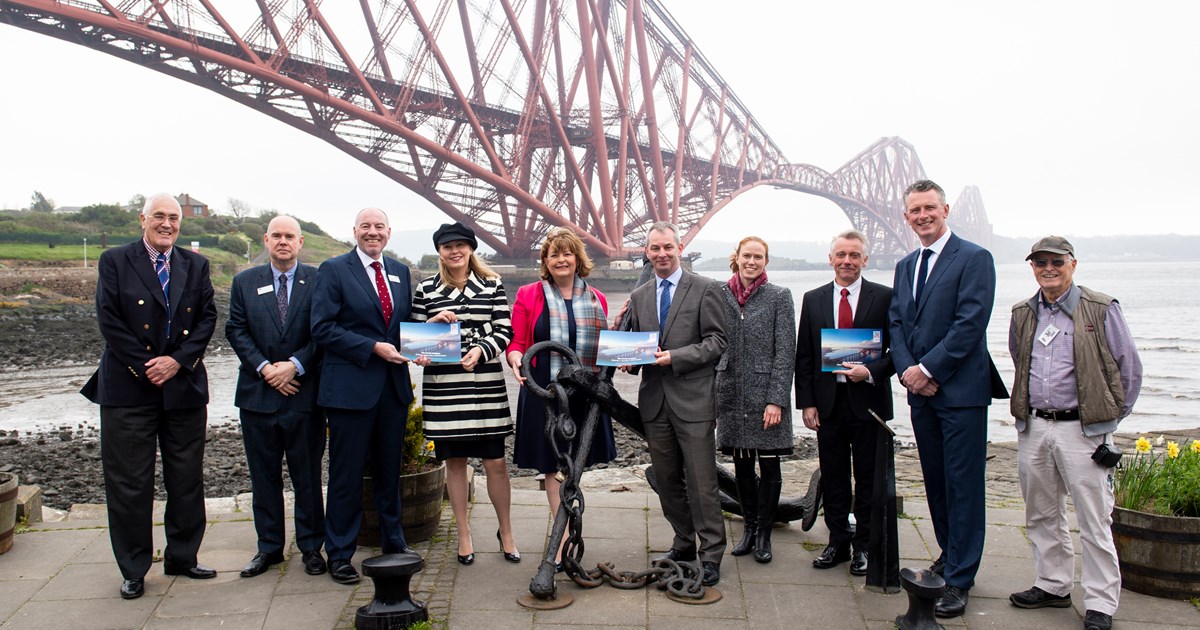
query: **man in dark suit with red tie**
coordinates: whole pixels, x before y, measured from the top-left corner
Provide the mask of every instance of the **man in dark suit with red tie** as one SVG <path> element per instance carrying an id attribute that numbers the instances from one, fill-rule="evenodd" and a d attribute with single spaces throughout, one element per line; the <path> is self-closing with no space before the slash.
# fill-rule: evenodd
<path id="1" fill-rule="evenodd" d="M 815 568 L 827 569 L 850 560 L 850 574 L 863 577 L 867 572 L 876 446 L 881 429 L 875 416 L 885 421 L 894 418 L 890 379 L 895 372 L 889 351 L 888 309 L 891 301 L 891 288 L 862 279 L 861 273 L 868 261 L 866 236 L 854 229 L 839 234 L 831 245 L 829 260 L 836 273 L 834 281 L 804 294 L 798 336 L 795 377 L 797 407 L 801 408 L 806 428 L 817 431 L 825 521 L 829 531 L 828 545 L 812 563 Z M 842 370 L 822 372 L 822 328 L 858 328 L 881 330 L 883 353 L 880 359 L 866 363 L 844 364 Z M 848 516 L 852 511 L 857 525 L 852 532 Z M 851 469 L 855 486 L 851 490 Z"/>
<path id="2" fill-rule="evenodd" d="M 324 415 L 315 403 L 321 353 L 311 335 L 310 310 L 316 268 L 298 263 L 304 240 L 299 223 L 292 217 L 278 216 L 270 221 L 263 239 L 270 263 L 243 271 L 233 278 L 230 299 L 230 312 L 224 332 L 240 361 L 235 403 L 239 407 L 242 430 L 253 493 L 253 510 L 258 552 L 240 573 L 242 577 L 253 577 L 284 561 L 286 541 L 282 467 L 285 456 L 293 488 L 296 538 L 305 572 L 312 576 L 326 572 L 326 564 L 320 552 L 325 536 L 321 467 L 326 438 Z"/>
<path id="3" fill-rule="evenodd" d="M 110 536 L 114 553 L 124 580 L 119 593 L 125 600 L 141 597 L 154 550 L 152 513 L 155 487 L 155 452 L 161 448 L 166 493 L 164 573 L 197 579 L 214 578 L 215 571 L 196 562 L 205 527 L 205 512 L 202 466 L 206 431 L 208 384 L 203 357 L 216 325 L 217 314 L 207 258 L 175 246 L 183 216 L 179 204 L 170 194 L 160 193 L 147 198 L 140 217 L 144 237 L 128 245 L 105 251 L 99 258 L 96 297 L 97 320 L 105 343 L 98 369 L 80 392 L 100 407 L 102 456 Z"/>
<path id="4" fill-rule="evenodd" d="M 370 459 L 374 497 L 379 517 L 383 554 L 409 552 L 401 526 L 399 480 L 407 410 L 413 398 L 407 363 L 397 349 L 400 322 L 409 319 L 411 307 L 411 285 L 408 267 L 383 255 L 391 232 L 386 213 L 369 207 L 358 213 L 353 231 L 358 246 L 346 254 L 325 261 L 319 268 L 312 304 L 312 334 L 324 352 L 317 403 L 326 410 L 329 429 L 329 479 L 327 495 L 325 548 L 333 581 L 352 585 L 361 579 L 351 562 L 362 517 L 362 477 L 365 460 Z"/>

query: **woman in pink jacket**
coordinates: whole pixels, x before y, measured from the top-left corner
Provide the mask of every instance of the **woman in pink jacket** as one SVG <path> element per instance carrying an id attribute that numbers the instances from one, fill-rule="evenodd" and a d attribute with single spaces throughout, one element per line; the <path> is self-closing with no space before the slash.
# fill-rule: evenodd
<path id="1" fill-rule="evenodd" d="M 594 370 L 600 330 L 607 329 L 607 301 L 604 294 L 584 282 L 593 267 L 580 238 L 570 229 L 555 228 L 548 233 L 540 253 L 540 281 L 523 286 L 518 290 L 512 312 L 513 338 L 508 347 L 507 359 L 519 382 L 523 384 L 528 376 L 544 387 L 562 366 L 562 360 L 557 353 L 543 352 L 534 357 L 530 374 L 521 374 L 521 364 L 525 351 L 536 342 L 554 340 L 571 347 L 579 356 L 581 362 Z M 545 475 L 545 486 L 551 514 L 556 514 L 559 508 L 561 482 L 556 476 L 558 468 L 551 445 L 545 438 L 546 410 L 543 401 L 522 387 L 518 401 L 514 463 L 520 468 L 533 468 Z M 611 461 L 616 455 L 611 420 L 603 414 L 596 429 L 586 465 Z M 587 400 L 581 394 L 570 400 L 571 415 L 580 424 L 586 416 Z"/>

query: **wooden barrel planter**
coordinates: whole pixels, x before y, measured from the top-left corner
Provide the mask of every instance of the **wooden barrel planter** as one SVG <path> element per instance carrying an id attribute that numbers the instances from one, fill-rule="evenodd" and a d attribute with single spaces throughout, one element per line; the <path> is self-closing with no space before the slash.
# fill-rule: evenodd
<path id="1" fill-rule="evenodd" d="M 16 505 L 18 493 L 18 476 L 12 473 L 2 472 L 0 476 L 0 554 L 4 554 L 11 549 L 16 525 Z"/>
<path id="2" fill-rule="evenodd" d="M 436 468 L 413 474 L 400 475 L 401 519 L 406 542 L 410 544 L 427 540 L 432 537 L 440 522 L 446 479 L 445 463 L 441 463 Z M 363 476 L 363 502 L 364 512 L 358 538 L 359 546 L 380 546 L 381 539 L 378 516 L 375 506 L 370 476 Z"/>
<path id="3" fill-rule="evenodd" d="M 1173 599 L 1188 599 L 1200 597 L 1200 518 L 1164 516 L 1114 507 L 1112 530 L 1119 561 L 1123 587 L 1142 594 Z"/>

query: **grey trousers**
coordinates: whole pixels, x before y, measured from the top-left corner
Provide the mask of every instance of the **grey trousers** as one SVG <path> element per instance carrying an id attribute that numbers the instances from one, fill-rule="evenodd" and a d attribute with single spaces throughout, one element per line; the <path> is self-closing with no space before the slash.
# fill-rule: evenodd
<path id="1" fill-rule="evenodd" d="M 715 420 L 687 421 L 679 418 L 665 402 L 653 420 L 644 424 L 651 458 L 658 484 L 658 492 L 662 509 L 675 534 L 673 548 L 686 553 L 696 550 L 701 561 L 720 563 L 726 547 L 726 538 L 720 503 L 716 471 Z"/>

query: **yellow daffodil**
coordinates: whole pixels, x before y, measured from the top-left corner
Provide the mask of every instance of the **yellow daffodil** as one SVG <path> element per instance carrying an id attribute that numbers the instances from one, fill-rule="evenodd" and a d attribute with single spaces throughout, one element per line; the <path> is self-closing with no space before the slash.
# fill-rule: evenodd
<path id="1" fill-rule="evenodd" d="M 1191 452 L 1195 453 L 1200 454 L 1200 440 L 1193 440 L 1190 447 Z"/>
<path id="2" fill-rule="evenodd" d="M 1176 442 L 1172 441 L 1168 441 L 1166 447 L 1167 456 L 1169 459 L 1173 459 L 1179 456 L 1180 452 L 1179 446 Z"/>
<path id="3" fill-rule="evenodd" d="M 1151 452 L 1151 444 L 1149 440 L 1143 436 L 1139 437 L 1135 444 L 1135 449 L 1137 453 L 1145 454 Z"/>
<path id="4" fill-rule="evenodd" d="M 435 450 L 435 446 L 433 441 L 428 441 L 426 445 L 426 450 L 431 452 Z"/>

